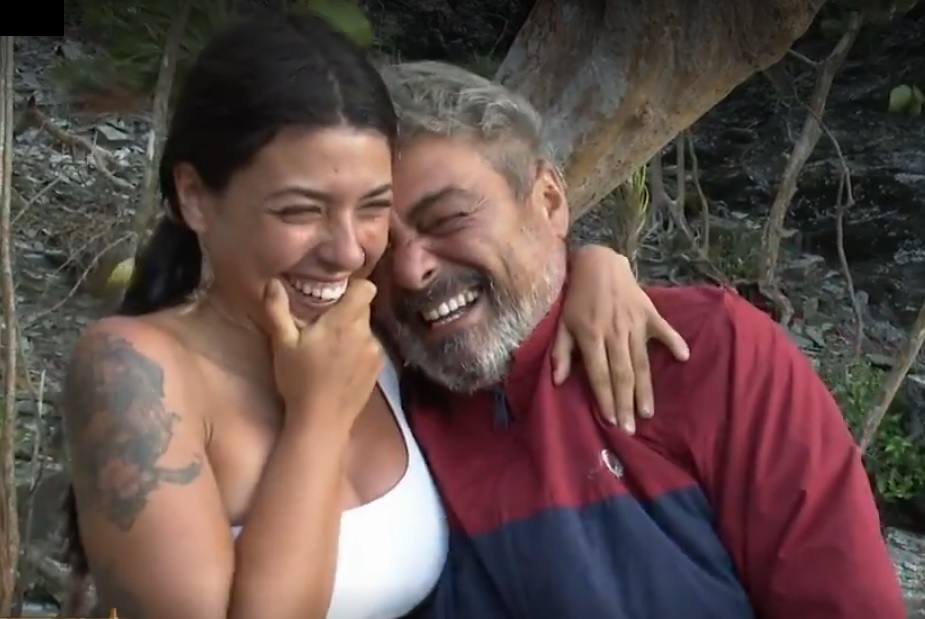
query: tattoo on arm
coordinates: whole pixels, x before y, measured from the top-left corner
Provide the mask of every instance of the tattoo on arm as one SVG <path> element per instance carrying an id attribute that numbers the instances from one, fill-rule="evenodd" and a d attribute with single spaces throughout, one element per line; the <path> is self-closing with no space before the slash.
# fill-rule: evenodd
<path id="1" fill-rule="evenodd" d="M 180 416 L 164 407 L 164 370 L 155 362 L 142 354 L 128 341 L 114 335 L 104 334 L 89 338 L 70 371 L 66 392 L 69 430 L 73 437 L 74 481 L 86 499 L 123 531 L 128 531 L 147 504 L 149 495 L 163 484 L 190 484 L 200 475 L 203 455 L 196 455 L 191 462 L 179 468 L 167 468 L 157 464 L 168 448 Z"/>

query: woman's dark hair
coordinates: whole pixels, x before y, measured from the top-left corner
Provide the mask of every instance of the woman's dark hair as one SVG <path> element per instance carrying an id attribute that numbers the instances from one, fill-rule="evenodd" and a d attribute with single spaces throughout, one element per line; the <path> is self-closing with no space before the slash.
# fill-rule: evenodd
<path id="1" fill-rule="evenodd" d="M 318 17 L 308 15 L 288 16 L 268 13 L 248 17 L 218 34 L 203 50 L 189 70 L 174 109 L 159 168 L 161 193 L 168 210 L 140 255 L 118 313 L 125 315 L 141 315 L 184 302 L 200 284 L 202 253 L 196 235 L 183 221 L 173 176 L 176 164 L 189 163 L 211 190 L 223 191 L 233 174 L 244 166 L 285 127 L 324 128 L 342 125 L 381 132 L 394 145 L 397 122 L 389 93 L 379 73 L 358 47 Z M 76 576 L 85 576 L 88 568 L 77 528 L 75 499 L 71 489 L 66 501 L 68 554 Z"/>
<path id="2" fill-rule="evenodd" d="M 320 128 L 342 125 L 377 130 L 393 142 L 396 131 L 395 113 L 386 87 L 379 74 L 360 49 L 318 17 L 265 15 L 246 20 L 217 35 L 204 49 L 189 72 L 175 108 L 159 167 L 161 193 L 169 209 L 139 260 L 119 312 L 128 315 L 142 314 L 180 303 L 199 285 L 201 256 L 196 236 L 182 221 L 173 175 L 174 166 L 182 162 L 191 164 L 209 188 L 218 192 L 225 187 L 233 173 L 248 163 L 281 129 L 292 126 Z"/>

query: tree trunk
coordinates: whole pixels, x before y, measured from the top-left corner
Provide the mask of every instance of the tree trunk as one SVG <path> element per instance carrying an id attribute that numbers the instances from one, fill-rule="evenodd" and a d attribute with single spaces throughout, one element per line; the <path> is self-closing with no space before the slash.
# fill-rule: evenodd
<path id="1" fill-rule="evenodd" d="M 139 246 L 145 242 L 148 227 L 160 204 L 158 166 L 168 128 L 170 101 L 182 37 L 186 27 L 193 0 L 179 0 L 176 4 L 178 9 L 167 33 L 154 96 L 152 124 L 149 135 L 146 153 L 146 164 L 141 199 L 132 222 L 132 230 L 134 238 L 129 256 L 134 256 Z"/>
<path id="2" fill-rule="evenodd" d="M 496 75 L 499 80 L 528 97 L 547 121 L 547 134 L 565 174 L 574 220 L 592 207 L 649 160 L 674 137 L 708 111 L 748 77 L 778 61 L 809 26 L 825 0 L 538 0 Z"/>
<path id="3" fill-rule="evenodd" d="M 19 550 L 19 538 L 15 473 L 16 401 L 16 348 L 18 333 L 15 308 L 15 293 L 12 272 L 12 260 L 10 219 L 12 163 L 13 101 L 14 96 L 13 77 L 13 36 L 0 36 L 0 274 L 3 308 L 3 327 L 2 348 L 4 352 L 3 373 L 4 377 L 3 416 L 0 420 L 0 616 L 10 616 L 15 587 Z"/>

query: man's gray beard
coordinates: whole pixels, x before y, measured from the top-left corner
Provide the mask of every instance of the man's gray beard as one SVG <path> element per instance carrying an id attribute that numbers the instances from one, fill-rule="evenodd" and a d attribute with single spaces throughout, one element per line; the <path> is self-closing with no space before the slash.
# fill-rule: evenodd
<path id="1" fill-rule="evenodd" d="M 565 278 L 565 257 L 549 260 L 544 273 L 537 278 L 531 290 L 520 299 L 514 298 L 509 292 L 497 289 L 493 283 L 483 294 L 494 313 L 489 324 L 479 325 L 443 339 L 439 343 L 429 346 L 403 325 L 389 319 L 386 324 L 406 364 L 415 366 L 431 379 L 454 392 L 469 394 L 500 382 L 509 371 L 513 354 L 530 335 L 547 314 L 561 292 Z"/>

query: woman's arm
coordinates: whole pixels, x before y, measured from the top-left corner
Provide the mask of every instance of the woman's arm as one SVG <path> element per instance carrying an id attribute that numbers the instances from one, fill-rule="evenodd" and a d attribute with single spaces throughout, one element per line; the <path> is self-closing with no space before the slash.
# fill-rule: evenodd
<path id="1" fill-rule="evenodd" d="M 569 282 L 554 350 L 555 381 L 560 385 L 570 373 L 572 355 L 577 344 L 590 383 L 605 420 L 614 424 L 618 423 L 629 433 L 635 432 L 634 411 L 644 418 L 654 415 L 654 398 L 647 351 L 647 340 L 654 338 L 665 344 L 679 361 L 687 361 L 689 350 L 683 338 L 659 314 L 648 296 L 638 283 L 627 259 L 610 248 L 596 245 L 587 245 L 571 251 Z"/>
<path id="2" fill-rule="evenodd" d="M 192 411 L 174 371 L 171 356 L 151 330 L 124 319 L 108 319 L 96 325 L 80 339 L 73 358 L 65 396 L 65 423 L 81 537 L 101 602 L 129 619 L 177 616 L 206 619 L 224 617 L 233 579 L 233 541 L 219 492 L 206 455 L 206 441 L 201 420 Z"/>
<path id="3" fill-rule="evenodd" d="M 352 423 L 371 392 L 379 366 L 360 326 L 351 333 L 351 323 L 362 324 L 364 315 L 353 301 L 317 327 L 295 332 L 294 340 L 274 335 L 274 346 L 289 383 L 283 393 L 286 404 L 283 432 L 269 459 L 236 549 L 223 503 L 206 454 L 207 431 L 179 377 L 184 368 L 156 337 L 135 321 L 111 318 L 88 332 L 77 347 L 68 386 L 66 420 L 81 534 L 102 601 L 129 619 L 176 617 L 195 619 L 235 617 L 323 617 L 329 603 L 335 568 L 342 495 L 344 453 Z M 344 370 L 344 363 L 353 370 L 338 382 L 327 371 L 318 371 L 311 383 L 301 371 L 326 366 L 335 373 Z M 353 304 L 354 316 L 342 316 Z M 325 380 L 334 388 L 321 387 Z"/>

